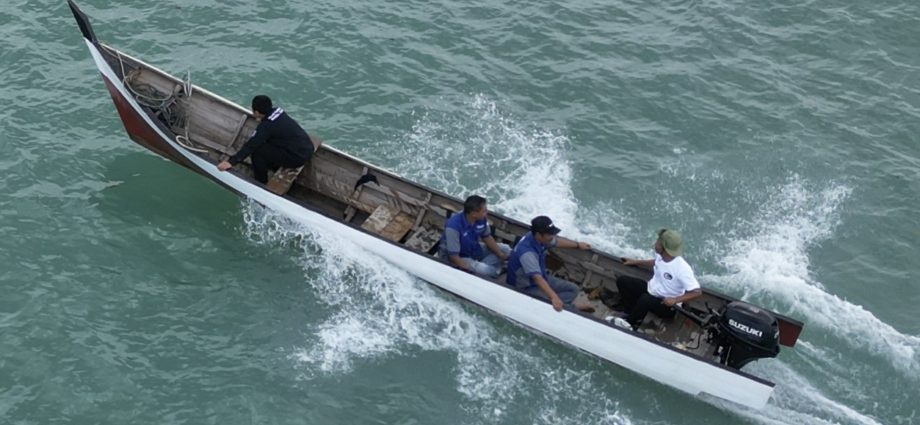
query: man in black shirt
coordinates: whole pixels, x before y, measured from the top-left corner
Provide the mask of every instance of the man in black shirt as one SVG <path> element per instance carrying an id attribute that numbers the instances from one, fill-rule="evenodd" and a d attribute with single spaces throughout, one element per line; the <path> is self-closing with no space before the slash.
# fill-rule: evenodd
<path id="1" fill-rule="evenodd" d="M 270 97 L 263 95 L 257 95 L 252 100 L 252 112 L 259 124 L 249 139 L 236 154 L 218 164 L 218 169 L 224 172 L 251 155 L 254 178 L 264 184 L 268 182 L 268 170 L 276 171 L 279 167 L 290 168 L 296 168 L 305 164 L 319 146 L 310 137 L 281 107 L 273 107 Z"/>

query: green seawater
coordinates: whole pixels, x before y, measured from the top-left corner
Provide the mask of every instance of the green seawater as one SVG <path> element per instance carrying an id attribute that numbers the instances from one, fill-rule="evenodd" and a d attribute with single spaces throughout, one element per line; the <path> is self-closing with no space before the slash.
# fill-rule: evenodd
<path id="1" fill-rule="evenodd" d="M 265 93 L 330 145 L 452 195 L 485 194 L 494 209 L 522 220 L 548 213 L 567 234 L 619 255 L 651 256 L 652 231 L 665 225 L 681 230 L 701 284 L 798 318 L 807 324 L 798 345 L 746 369 L 778 384 L 769 405 L 760 412 L 684 393 L 542 338 L 444 293 L 321 229 L 301 228 L 130 142 L 64 0 L 4 1 L 0 5 L 0 151 L 0 424 L 917 424 L 920 392 L 920 262 L 916 261 L 920 223 L 920 3 L 906 1 L 832 2 L 444 1 L 80 1 L 101 40 L 175 74 L 191 73 L 192 82 L 244 105 L 254 94 Z"/>

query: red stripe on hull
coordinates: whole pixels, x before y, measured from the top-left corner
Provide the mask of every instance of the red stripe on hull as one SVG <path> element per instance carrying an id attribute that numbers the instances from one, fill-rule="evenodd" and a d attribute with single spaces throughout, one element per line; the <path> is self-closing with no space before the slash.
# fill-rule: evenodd
<path id="1" fill-rule="evenodd" d="M 183 156 L 157 133 L 155 129 L 140 115 L 143 111 L 137 111 L 113 84 L 110 80 L 103 75 L 103 79 L 127 132 L 131 139 L 140 145 L 162 156 L 197 172 L 202 172 Z"/>

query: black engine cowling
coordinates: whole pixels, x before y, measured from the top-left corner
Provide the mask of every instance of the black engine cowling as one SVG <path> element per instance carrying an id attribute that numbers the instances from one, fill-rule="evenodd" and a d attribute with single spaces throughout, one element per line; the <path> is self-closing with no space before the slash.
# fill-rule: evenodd
<path id="1" fill-rule="evenodd" d="M 723 364 L 739 369 L 748 363 L 759 358 L 766 358 L 775 357 L 779 352 L 778 336 L 779 338 L 778 322 L 775 316 L 769 312 L 753 305 L 739 301 L 733 301 L 724 306 L 720 312 L 717 324 L 718 331 L 715 337 L 717 345 L 717 351 Z"/>

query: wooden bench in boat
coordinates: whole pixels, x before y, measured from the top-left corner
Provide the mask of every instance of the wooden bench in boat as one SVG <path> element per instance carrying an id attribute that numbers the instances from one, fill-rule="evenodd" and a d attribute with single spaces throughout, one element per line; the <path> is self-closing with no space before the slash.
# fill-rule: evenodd
<path id="1" fill-rule="evenodd" d="M 414 221 L 413 217 L 388 205 L 383 204 L 378 206 L 364 222 L 361 227 L 377 234 L 391 241 L 398 242 L 405 236 L 414 225 Z"/>
<path id="2" fill-rule="evenodd" d="M 267 189 L 275 194 L 282 195 L 288 191 L 307 164 L 306 163 L 296 168 L 279 168 L 272 176 L 267 184 Z M 319 138 L 311 137 L 311 142 L 313 145 L 313 154 L 318 151 L 323 142 Z M 245 115 L 239 125 L 237 132 L 239 133 L 245 123 Z M 240 134 L 236 134 L 235 139 Z"/>
<path id="3" fill-rule="evenodd" d="M 301 166 L 296 168 L 279 168 L 271 177 L 266 186 L 268 190 L 278 195 L 284 195 L 290 188 L 297 177 L 301 172 L 305 166 Z"/>

